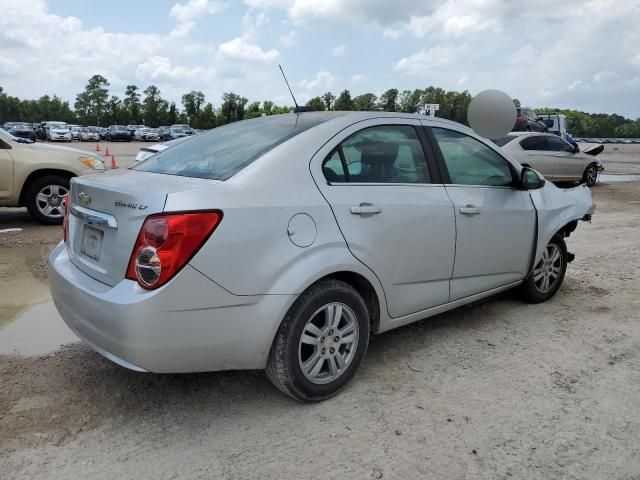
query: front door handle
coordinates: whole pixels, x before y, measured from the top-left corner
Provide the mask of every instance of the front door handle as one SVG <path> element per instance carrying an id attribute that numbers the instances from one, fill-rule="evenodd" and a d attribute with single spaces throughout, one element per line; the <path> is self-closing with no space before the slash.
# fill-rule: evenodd
<path id="1" fill-rule="evenodd" d="M 473 205 L 466 205 L 465 207 L 461 207 L 460 209 L 460 213 L 467 215 L 475 215 L 480 214 L 480 208 L 477 207 Z"/>
<path id="2" fill-rule="evenodd" d="M 358 215 L 362 215 L 377 214 L 382 212 L 382 208 L 373 205 L 368 203 L 362 203 L 358 206 L 350 207 L 350 213 Z"/>

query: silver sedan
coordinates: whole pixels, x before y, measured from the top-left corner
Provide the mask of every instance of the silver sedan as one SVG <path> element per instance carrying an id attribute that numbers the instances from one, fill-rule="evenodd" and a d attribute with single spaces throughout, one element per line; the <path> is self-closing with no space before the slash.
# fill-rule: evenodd
<path id="1" fill-rule="evenodd" d="M 586 184 L 591 187 L 596 183 L 599 172 L 604 171 L 604 167 L 597 155 L 604 147 L 598 144 L 583 144 L 582 148 L 576 144 L 572 144 L 557 135 L 547 133 L 525 132 L 515 132 L 494 141 L 519 162 L 523 165 L 532 167 L 543 174 L 546 178 L 555 182 L 563 182 L 578 181 Z"/>
<path id="2" fill-rule="evenodd" d="M 560 190 L 461 124 L 409 114 L 372 112 L 311 112 L 270 116 L 226 125 L 160 152 L 128 170 L 72 179 L 64 226 L 64 239 L 50 255 L 52 296 L 65 322 L 91 347 L 118 364 L 137 371 L 186 372 L 231 369 L 264 369 L 276 387 L 298 400 L 319 401 L 336 393 L 352 378 L 365 355 L 371 334 L 378 334 L 515 287 L 528 302 L 545 302 L 559 290 L 571 256 L 563 239 L 595 210 L 588 187 Z"/>

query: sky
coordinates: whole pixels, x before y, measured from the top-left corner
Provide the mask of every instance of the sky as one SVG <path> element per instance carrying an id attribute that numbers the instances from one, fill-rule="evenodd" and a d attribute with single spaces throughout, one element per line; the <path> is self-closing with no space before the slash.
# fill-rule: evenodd
<path id="1" fill-rule="evenodd" d="M 72 102 L 93 74 L 101 74 L 109 80 L 111 93 L 122 97 L 127 84 L 159 86 L 164 98 L 179 102 L 183 92 L 200 89 L 217 108 L 223 92 L 233 91 L 253 101 L 271 100 L 279 104 L 293 104 L 277 66 L 282 63 L 299 103 L 330 90 L 335 94 L 346 88 L 354 95 L 370 92 L 378 95 L 389 88 L 410 89 L 433 86 L 475 94 L 487 89 L 499 89 L 520 100 L 523 105 L 568 108 L 601 113 L 617 113 L 633 119 L 640 117 L 640 0 L 276 0 L 0 0 L 0 84 L 8 94 L 29 99 L 54 93 Z"/>

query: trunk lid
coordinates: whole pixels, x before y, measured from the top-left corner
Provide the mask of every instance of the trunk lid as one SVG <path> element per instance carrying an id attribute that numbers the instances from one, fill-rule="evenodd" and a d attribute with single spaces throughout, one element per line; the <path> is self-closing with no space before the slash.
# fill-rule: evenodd
<path id="1" fill-rule="evenodd" d="M 130 170 L 123 170 L 97 175 L 91 175 L 73 178 L 71 182 L 69 214 L 69 256 L 74 265 L 91 277 L 106 284 L 113 286 L 124 278 L 131 254 L 140 229 L 146 217 L 163 211 L 168 194 L 194 189 L 211 187 L 220 181 L 160 174 Z"/>

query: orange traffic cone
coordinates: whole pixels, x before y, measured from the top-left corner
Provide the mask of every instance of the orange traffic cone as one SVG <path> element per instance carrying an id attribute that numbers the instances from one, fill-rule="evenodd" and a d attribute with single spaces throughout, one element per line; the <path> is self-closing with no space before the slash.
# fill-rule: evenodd
<path id="1" fill-rule="evenodd" d="M 119 168 L 115 160 L 115 156 L 113 155 L 111 155 L 111 169 L 117 169 Z"/>
<path id="2" fill-rule="evenodd" d="M 108 147 L 108 145 L 105 150 L 105 151 L 104 155 L 108 157 L 109 156 L 110 156 L 109 150 Z"/>
<path id="3" fill-rule="evenodd" d="M 100 146 L 99 148 L 99 144 L 100 143 L 96 142 L 95 151 L 101 151 Z"/>

